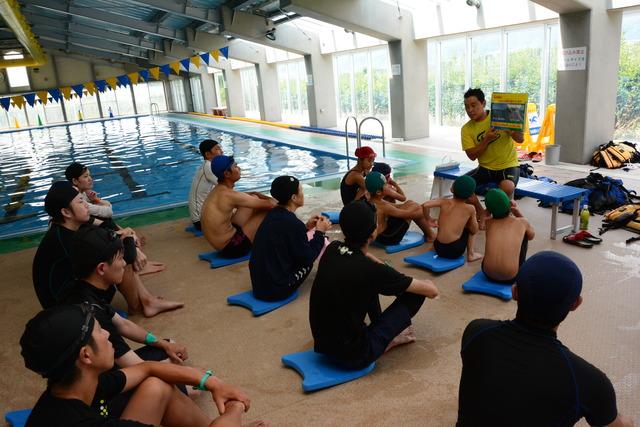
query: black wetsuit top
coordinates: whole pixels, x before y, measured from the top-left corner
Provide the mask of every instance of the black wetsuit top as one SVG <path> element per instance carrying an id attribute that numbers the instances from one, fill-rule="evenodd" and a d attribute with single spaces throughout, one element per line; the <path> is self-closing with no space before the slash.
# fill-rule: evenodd
<path id="1" fill-rule="evenodd" d="M 346 205 L 354 201 L 358 191 L 361 187 L 357 184 L 352 184 L 350 185 L 346 183 L 346 179 L 349 174 L 353 172 L 360 173 L 356 171 L 350 170 L 344 176 L 341 182 L 340 187 L 341 198 L 344 205 Z"/>

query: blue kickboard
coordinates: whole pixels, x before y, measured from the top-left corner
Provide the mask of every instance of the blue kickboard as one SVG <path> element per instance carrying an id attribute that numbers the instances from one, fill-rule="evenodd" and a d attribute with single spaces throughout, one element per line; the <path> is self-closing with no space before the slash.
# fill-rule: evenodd
<path id="1" fill-rule="evenodd" d="M 296 291 L 284 300 L 276 301 L 263 301 L 254 297 L 252 291 L 247 291 L 242 293 L 230 296 L 226 299 L 229 305 L 238 305 L 246 308 L 252 311 L 253 316 L 257 317 L 277 309 L 295 300 L 299 296 L 298 291 Z"/>
<path id="2" fill-rule="evenodd" d="M 451 259 L 439 257 L 434 250 L 421 254 L 404 258 L 404 262 L 425 268 L 437 273 L 449 271 L 462 266 L 466 263 L 464 255 L 456 259 Z"/>
<path id="3" fill-rule="evenodd" d="M 339 222 L 339 218 L 340 212 L 338 211 L 333 211 L 329 212 L 321 212 L 321 216 L 322 215 L 329 218 L 330 222 L 333 224 L 338 224 Z"/>
<path id="4" fill-rule="evenodd" d="M 192 225 L 185 227 L 185 231 L 188 232 L 193 233 L 195 237 L 201 237 L 203 236 L 203 232 L 198 230 Z"/>
<path id="5" fill-rule="evenodd" d="M 374 246 L 384 248 L 386 253 L 390 254 L 398 252 L 422 245 L 424 242 L 424 235 L 421 233 L 413 231 L 408 231 L 403 238 L 398 244 L 394 245 L 390 245 L 386 246 L 375 241 L 373 243 Z"/>
<path id="6" fill-rule="evenodd" d="M 302 387 L 304 392 L 311 392 L 325 388 L 352 381 L 368 374 L 375 368 L 375 362 L 363 369 L 357 370 L 350 370 L 339 366 L 332 362 L 327 356 L 317 353 L 312 350 L 309 350 L 304 352 L 294 353 L 283 356 L 281 360 L 283 364 L 297 371 L 303 378 Z"/>
<path id="7" fill-rule="evenodd" d="M 231 265 L 245 261 L 250 259 L 250 253 L 242 257 L 230 259 L 221 257 L 218 251 L 211 252 L 200 253 L 198 256 L 199 260 L 209 261 L 211 268 L 218 268 Z"/>
<path id="8" fill-rule="evenodd" d="M 115 309 L 116 313 L 119 314 L 121 318 L 127 319 L 128 317 L 128 313 L 126 311 L 118 309 Z"/>
<path id="9" fill-rule="evenodd" d="M 33 409 L 23 409 L 9 412 L 5 414 L 5 420 L 10 426 L 15 427 L 24 427 L 29 416 L 32 410 Z"/>
<path id="10" fill-rule="evenodd" d="M 487 278 L 481 270 L 462 285 L 462 289 L 466 292 L 481 293 L 497 297 L 507 301 L 512 300 L 512 289 L 511 285 L 494 282 Z"/>

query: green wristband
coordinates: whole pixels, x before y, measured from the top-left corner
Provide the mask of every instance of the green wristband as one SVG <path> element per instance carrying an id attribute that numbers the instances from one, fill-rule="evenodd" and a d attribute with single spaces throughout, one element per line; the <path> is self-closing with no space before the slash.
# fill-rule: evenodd
<path id="1" fill-rule="evenodd" d="M 145 337 L 145 344 L 150 345 L 157 342 L 158 341 L 157 337 L 150 332 L 147 332 L 146 336 Z"/>
<path id="2" fill-rule="evenodd" d="M 199 390 L 204 391 L 208 390 L 203 386 L 208 378 L 213 375 L 213 373 L 211 369 L 207 370 L 200 381 L 199 385 L 197 386 L 195 386 L 191 387 L 195 390 Z"/>

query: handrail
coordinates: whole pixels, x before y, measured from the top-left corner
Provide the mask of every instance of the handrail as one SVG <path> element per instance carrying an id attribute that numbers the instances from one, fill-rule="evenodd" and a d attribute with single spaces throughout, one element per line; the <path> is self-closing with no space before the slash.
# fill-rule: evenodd
<path id="1" fill-rule="evenodd" d="M 385 139 L 385 135 L 384 126 L 380 119 L 376 117 L 372 116 L 368 116 L 361 120 L 358 126 L 357 133 L 357 144 L 358 148 L 361 147 L 361 128 L 364 122 L 370 119 L 372 119 L 376 121 L 381 125 L 382 131 L 382 142 L 383 154 L 383 158 L 386 157 Z"/>
<path id="2" fill-rule="evenodd" d="M 350 169 L 350 165 L 349 144 L 349 137 L 348 128 L 349 120 L 352 119 L 355 121 L 356 129 L 356 137 L 358 146 L 359 148 L 359 130 L 358 121 L 356 117 L 354 116 L 348 116 L 345 122 L 345 140 L 346 148 L 347 164 L 347 168 Z"/>
<path id="3" fill-rule="evenodd" d="M 159 107 L 157 103 L 151 103 L 150 106 L 150 111 L 152 116 L 154 113 L 154 105 L 155 107 L 155 114 L 159 114 Z"/>

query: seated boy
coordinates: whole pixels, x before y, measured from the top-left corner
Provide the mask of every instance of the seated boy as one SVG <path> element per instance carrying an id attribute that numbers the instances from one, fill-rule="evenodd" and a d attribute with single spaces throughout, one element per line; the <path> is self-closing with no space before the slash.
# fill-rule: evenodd
<path id="1" fill-rule="evenodd" d="M 516 203 L 510 200 L 506 193 L 499 189 L 492 189 L 485 195 L 485 204 L 492 217 L 487 222 L 485 253 L 482 265 L 482 270 L 487 277 L 496 282 L 508 284 L 513 284 L 520 267 L 525 262 L 529 240 L 533 239 L 535 235 L 533 227 L 521 213 Z"/>
<path id="2" fill-rule="evenodd" d="M 191 220 L 194 226 L 197 230 L 201 230 L 201 224 L 200 220 L 202 207 L 205 200 L 212 189 L 218 182 L 211 169 L 211 160 L 217 156 L 223 154 L 221 146 L 218 141 L 208 139 L 202 141 L 199 146 L 199 150 L 203 157 L 204 161 L 197 168 L 191 186 L 189 197 L 189 211 Z"/>
<path id="3" fill-rule="evenodd" d="M 452 186 L 453 199 L 443 198 L 429 201 L 424 204 L 426 210 L 437 206 L 440 210 L 438 221 L 438 232 L 434 244 L 434 249 L 438 256 L 450 259 L 460 258 L 467 250 L 467 260 L 471 262 L 482 258 L 482 254 L 474 251 L 475 236 L 479 230 L 474 206 L 467 203 L 468 199 L 474 195 L 476 184 L 472 177 L 466 176 L 457 177 Z"/>
<path id="4" fill-rule="evenodd" d="M 388 185 L 386 190 L 387 194 L 385 195 L 384 200 L 394 203 L 397 201 L 403 202 L 406 201 L 406 196 L 404 192 L 398 183 L 394 181 L 391 175 L 392 170 L 390 165 L 386 163 L 382 162 L 375 162 L 371 172 L 378 172 L 382 174 L 385 178 Z"/>
<path id="5" fill-rule="evenodd" d="M 418 312 L 426 297 L 434 298 L 439 294 L 436 287 L 430 280 L 421 280 L 406 276 L 380 261 L 368 253 L 369 244 L 374 240 L 377 226 L 375 205 L 365 201 L 356 201 L 345 206 L 340 213 L 340 225 L 345 238 L 344 242 L 334 241 L 327 248 L 320 261 L 310 297 L 310 324 L 314 340 L 314 350 L 334 358 L 337 363 L 353 369 L 364 368 L 376 360 L 385 352 L 395 346 L 412 342 L 416 340 L 410 319 Z M 384 312 L 380 311 L 379 294 L 398 296 Z M 365 325 L 365 317 L 368 313 L 370 321 L 369 325 Z"/>
<path id="6" fill-rule="evenodd" d="M 332 225 L 325 216 L 315 216 L 305 224 L 295 216 L 295 211 L 304 204 L 304 195 L 302 186 L 296 178 L 291 176 L 280 176 L 273 181 L 271 187 L 271 195 L 278 201 L 278 205 L 268 213 L 256 232 L 249 264 L 253 293 L 256 298 L 268 301 L 277 301 L 287 298 L 303 283 L 313 268 L 313 263 L 320 255 L 325 245 L 325 233 Z"/>
<path id="7" fill-rule="evenodd" d="M 234 190 L 235 183 L 241 178 L 241 170 L 234 160 L 233 156 L 218 155 L 212 160 L 212 171 L 218 179 L 218 183 L 210 193 L 204 203 L 201 216 L 202 230 L 206 239 L 215 249 L 220 251 L 220 255 L 225 258 L 237 258 L 247 255 L 251 250 L 256 231 L 269 210 L 275 206 L 275 200 L 256 192 L 245 193 Z"/>
<path id="8" fill-rule="evenodd" d="M 113 349 L 108 339 L 110 334 L 93 317 L 91 304 L 58 306 L 41 312 L 28 322 L 20 341 L 21 351 L 25 366 L 48 380 L 48 386 L 35 405 L 26 423 L 27 427 L 59 427 L 102 426 L 106 427 L 193 426 L 241 426 L 242 414 L 250 408 L 250 401 L 245 393 L 213 376 L 211 370 L 204 372 L 194 368 L 159 362 L 146 362 L 121 369 L 114 369 Z M 213 420 L 189 398 L 170 385 L 177 383 L 189 384 L 210 392 L 221 416 Z M 254 426 L 264 424 L 258 421 Z"/>
<path id="9" fill-rule="evenodd" d="M 71 245 L 71 258 L 74 275 L 78 280 L 73 284 L 64 303 L 70 304 L 89 303 L 94 309 L 94 315 L 103 329 L 107 330 L 114 349 L 116 362 L 121 368 L 140 363 L 144 360 L 153 360 L 160 361 L 169 358 L 178 364 L 187 359 L 186 347 L 164 340 L 157 340 L 154 335 L 131 321 L 120 316 L 110 304 L 111 289 L 122 280 L 125 269 L 122 242 L 115 233 L 93 225 L 84 225 L 74 234 Z M 149 346 L 133 352 L 123 338 Z"/>
<path id="10" fill-rule="evenodd" d="M 424 216 L 425 211 L 422 206 L 411 200 L 405 202 L 401 204 L 396 204 L 388 202 L 385 198 L 391 189 L 382 174 L 378 172 L 372 172 L 367 175 L 365 182 L 366 188 L 370 195 L 372 201 L 375 205 L 377 209 L 377 219 L 376 242 L 385 245 L 394 245 L 399 243 L 406 233 L 412 220 L 418 225 L 423 232 L 427 240 L 433 240 L 435 233 L 430 225 L 431 223 L 430 219 Z"/>

